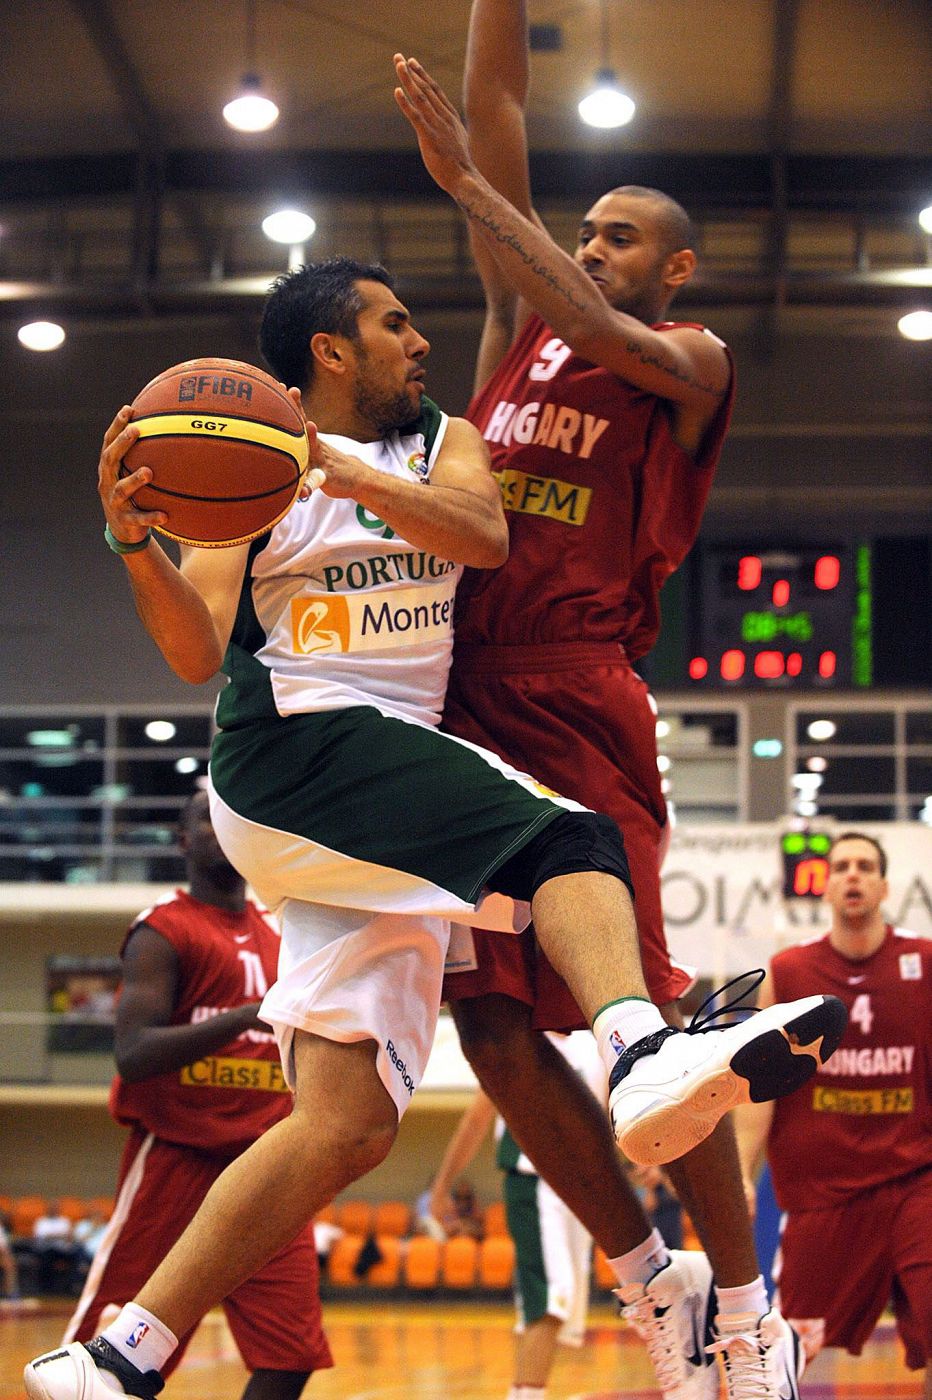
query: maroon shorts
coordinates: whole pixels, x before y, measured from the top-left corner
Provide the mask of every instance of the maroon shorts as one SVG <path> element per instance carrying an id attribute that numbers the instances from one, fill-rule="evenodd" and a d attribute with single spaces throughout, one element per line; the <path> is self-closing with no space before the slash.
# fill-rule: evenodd
<path id="1" fill-rule="evenodd" d="M 780 1308 L 786 1318 L 803 1322 L 802 1333 L 812 1332 L 812 1320 L 824 1321 L 824 1345 L 843 1348 L 858 1356 L 891 1298 L 909 1369 L 922 1369 L 932 1362 L 932 1170 L 927 1169 L 896 1181 L 864 1190 L 840 1205 L 789 1214 L 783 1230 L 777 1271 Z"/>
<path id="2" fill-rule="evenodd" d="M 645 686 L 615 644 L 582 643 L 529 646 L 457 646 L 441 728 L 489 749 L 560 793 L 614 818 L 623 835 L 632 877 L 643 970 L 653 1000 L 659 1005 L 676 1000 L 693 984 L 693 972 L 673 962 L 666 945 L 660 897 L 659 864 L 666 811 L 656 760 L 656 720 Z M 537 946 L 531 930 L 520 938 L 474 929 L 477 970 L 447 974 L 443 994 L 448 1001 L 499 992 L 535 1007 L 534 1024 L 542 1029 L 565 1030 L 587 1025 L 567 988 Z"/>
<path id="3" fill-rule="evenodd" d="M 229 1159 L 153 1138 L 133 1129 L 124 1150 L 113 1217 L 90 1269 L 84 1290 L 68 1328 L 65 1340 L 85 1341 L 96 1335 L 101 1310 L 111 1304 L 120 1306 L 132 1300 L 184 1230 Z M 222 1303 L 236 1345 L 248 1370 L 314 1371 L 334 1365 L 322 1327 L 317 1257 L 310 1225 L 262 1269 L 232 1292 Z M 179 1346 L 162 1371 L 167 1376 L 179 1364 L 195 1328 L 179 1339 Z"/>

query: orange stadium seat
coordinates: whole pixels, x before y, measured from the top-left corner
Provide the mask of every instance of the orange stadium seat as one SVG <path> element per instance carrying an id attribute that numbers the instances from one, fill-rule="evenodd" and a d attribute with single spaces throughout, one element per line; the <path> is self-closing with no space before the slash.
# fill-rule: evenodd
<path id="1" fill-rule="evenodd" d="M 387 1234 L 376 1234 L 375 1242 L 382 1256 L 381 1260 L 370 1268 L 360 1282 L 374 1288 L 394 1288 L 399 1283 L 402 1257 L 402 1244 L 399 1236 Z"/>
<path id="2" fill-rule="evenodd" d="M 353 1270 L 363 1245 L 363 1238 L 359 1235 L 346 1234 L 334 1241 L 329 1253 L 327 1263 L 327 1278 L 334 1287 L 357 1287 L 360 1281 Z"/>
<path id="3" fill-rule="evenodd" d="M 335 1204 L 332 1202 L 321 1209 L 315 1216 L 315 1220 L 326 1223 L 336 1225 L 338 1224 L 338 1212 Z"/>
<path id="4" fill-rule="evenodd" d="M 337 1223 L 347 1234 L 365 1236 L 373 1230 L 373 1207 L 370 1202 L 357 1199 L 351 1199 L 337 1203 Z"/>
<path id="5" fill-rule="evenodd" d="M 83 1218 L 89 1211 L 89 1204 L 82 1198 L 70 1195 L 58 1197 L 61 1213 L 74 1223 Z"/>
<path id="6" fill-rule="evenodd" d="M 427 1236 L 415 1236 L 408 1242 L 403 1263 L 403 1279 L 408 1288 L 419 1290 L 436 1288 L 439 1282 L 441 1245 L 438 1241 Z"/>
<path id="7" fill-rule="evenodd" d="M 484 1215 L 484 1228 L 486 1237 L 498 1235 L 503 1236 L 508 1234 L 505 1207 L 503 1201 L 494 1201 L 486 1207 Z"/>
<path id="8" fill-rule="evenodd" d="M 409 1234 L 411 1225 L 411 1210 L 406 1202 L 398 1200 L 387 1200 L 376 1205 L 374 1213 L 374 1230 L 377 1236 L 386 1235 L 400 1238 Z"/>
<path id="9" fill-rule="evenodd" d="M 16 1236 L 30 1236 L 35 1222 L 46 1210 L 46 1198 L 38 1195 L 25 1195 L 13 1198 L 10 1214 L 12 1234 Z"/>
<path id="10" fill-rule="evenodd" d="M 515 1244 L 509 1235 L 493 1235 L 487 1237 L 480 1243 L 479 1254 L 478 1280 L 480 1287 L 490 1290 L 509 1290 L 513 1284 L 515 1260 Z"/>
<path id="11" fill-rule="evenodd" d="M 453 1289 L 469 1289 L 475 1287 L 478 1273 L 479 1246 L 477 1241 L 469 1236 L 454 1236 L 442 1244 L 440 1277 L 442 1286 Z"/>
<path id="12" fill-rule="evenodd" d="M 99 1213 L 108 1221 L 112 1215 L 115 1207 L 115 1197 L 111 1195 L 98 1195 L 84 1200 L 83 1209 L 85 1214 Z"/>

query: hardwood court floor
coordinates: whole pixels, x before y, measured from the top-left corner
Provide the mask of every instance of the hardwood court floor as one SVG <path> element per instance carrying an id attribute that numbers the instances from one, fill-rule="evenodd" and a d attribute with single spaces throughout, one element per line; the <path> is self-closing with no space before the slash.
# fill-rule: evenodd
<path id="1" fill-rule="evenodd" d="M 305 1400 L 484 1400 L 503 1400 L 510 1382 L 513 1313 L 509 1305 L 467 1302 L 397 1303 L 381 1299 L 371 1302 L 326 1302 L 325 1321 L 336 1363 L 335 1369 L 316 1374 L 306 1387 Z M 586 1344 L 580 1351 L 561 1348 L 548 1391 L 549 1400 L 657 1400 L 644 1350 L 631 1332 L 617 1323 L 609 1305 L 593 1306 Z M 818 1357 L 802 1383 L 802 1400 L 910 1400 L 921 1395 L 921 1384 L 902 1364 L 899 1345 L 888 1326 L 878 1330 L 861 1359 L 829 1351 Z M 214 1313 L 202 1325 L 182 1367 L 165 1387 L 165 1400 L 239 1400 L 245 1377 L 221 1313 Z M 21 1369 L 31 1356 L 57 1345 L 66 1316 L 63 1304 L 19 1317 L 0 1313 L 0 1400 L 22 1400 Z"/>

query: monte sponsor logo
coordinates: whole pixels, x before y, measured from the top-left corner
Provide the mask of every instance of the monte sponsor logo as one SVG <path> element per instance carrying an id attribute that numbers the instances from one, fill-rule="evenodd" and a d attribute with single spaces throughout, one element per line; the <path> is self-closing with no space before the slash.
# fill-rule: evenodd
<path id="1" fill-rule="evenodd" d="M 291 641 L 294 655 L 335 654 L 389 650 L 393 648 L 451 640 L 455 577 L 452 573 L 435 585 L 375 591 L 369 594 L 301 595 L 291 600 Z"/>
<path id="2" fill-rule="evenodd" d="M 207 394 L 250 402 L 252 395 L 252 384 L 247 380 L 227 375 L 201 374 L 182 376 L 179 382 L 178 402 L 194 402 L 201 396 Z"/>
<path id="3" fill-rule="evenodd" d="M 413 1079 L 408 1072 L 405 1061 L 401 1059 L 396 1050 L 393 1041 L 389 1039 L 386 1045 L 386 1052 L 409 1094 L 412 1097 L 416 1086 Z"/>

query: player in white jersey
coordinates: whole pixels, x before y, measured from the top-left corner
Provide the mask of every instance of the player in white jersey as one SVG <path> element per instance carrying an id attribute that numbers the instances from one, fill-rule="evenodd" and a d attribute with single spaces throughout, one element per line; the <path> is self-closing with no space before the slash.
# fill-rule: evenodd
<path id="1" fill-rule="evenodd" d="M 616 1063 L 611 1037 L 630 1047 L 613 1107 L 619 1140 L 634 1131 L 666 1160 L 709 1132 L 735 1096 L 784 1092 L 815 1070 L 815 1058 L 786 1053 L 784 1025 L 808 1043 L 830 1031 L 834 1007 L 821 996 L 767 1013 L 755 1024 L 694 1038 L 667 1030 L 643 983 L 624 846 L 614 822 L 546 791 L 480 748 L 437 732 L 451 638 L 450 583 L 460 566 L 495 567 L 507 556 L 507 528 L 484 442 L 465 420 L 447 420 L 424 399 L 423 362 L 428 350 L 383 269 L 334 258 L 279 278 L 265 309 L 261 343 L 267 359 L 307 415 L 312 465 L 305 495 L 277 528 L 251 544 L 219 550 L 183 549 L 179 568 L 147 534 L 165 515 L 137 510 L 132 497 L 152 476 L 145 466 L 121 479 L 120 465 L 137 432 L 125 407 L 105 435 L 98 481 L 112 548 L 122 554 L 142 620 L 176 675 L 196 683 L 226 671 L 211 762 L 211 816 L 224 853 L 283 924 L 280 976 L 261 1007 L 276 1036 L 296 1107 L 223 1173 L 166 1259 L 103 1336 L 32 1361 L 23 1377 L 31 1400 L 103 1400 L 117 1383 L 131 1396 L 155 1396 L 177 1337 L 265 1261 L 329 1200 L 385 1158 L 427 1058 L 438 1014 L 449 918 L 508 931 L 533 914 L 538 938 L 596 1030 L 603 1057 Z M 720 1088 L 716 1113 L 695 1111 L 712 1075 Z"/>

